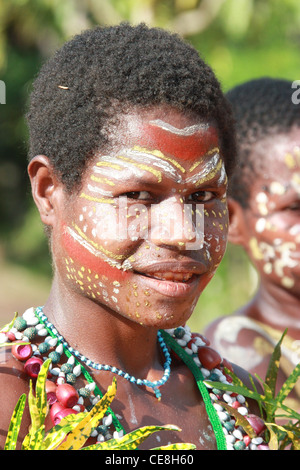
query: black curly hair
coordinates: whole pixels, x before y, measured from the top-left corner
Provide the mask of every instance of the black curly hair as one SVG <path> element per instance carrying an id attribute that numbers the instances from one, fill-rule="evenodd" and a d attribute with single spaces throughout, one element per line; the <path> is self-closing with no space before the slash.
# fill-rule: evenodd
<path id="1" fill-rule="evenodd" d="M 238 163 L 235 167 L 229 183 L 229 196 L 239 202 L 242 207 L 249 208 L 249 201 L 251 184 L 253 183 L 264 167 L 264 163 L 255 150 L 257 148 L 256 144 L 268 137 L 274 135 L 289 133 L 294 126 L 300 127 L 300 105 L 294 104 L 292 100 L 292 95 L 294 91 L 292 87 L 292 81 L 276 78 L 262 77 L 241 84 L 228 91 L 226 95 L 232 106 L 234 115 L 236 122 L 236 130 L 237 152 Z"/>
<path id="2" fill-rule="evenodd" d="M 76 36 L 62 47 L 42 68 L 34 83 L 27 118 L 29 129 L 29 160 L 39 154 L 48 155 L 58 175 L 68 191 L 72 191 L 80 182 L 86 161 L 97 151 L 104 150 L 109 143 L 106 131 L 114 122 L 115 117 L 135 107 L 149 107 L 154 105 L 165 104 L 180 110 L 192 110 L 205 119 L 214 121 L 218 127 L 227 174 L 230 174 L 235 163 L 236 152 L 233 119 L 230 106 L 222 92 L 219 83 L 211 69 L 199 56 L 196 50 L 177 35 L 158 28 L 150 28 L 143 24 L 132 26 L 126 23 L 115 26 L 94 28 Z"/>

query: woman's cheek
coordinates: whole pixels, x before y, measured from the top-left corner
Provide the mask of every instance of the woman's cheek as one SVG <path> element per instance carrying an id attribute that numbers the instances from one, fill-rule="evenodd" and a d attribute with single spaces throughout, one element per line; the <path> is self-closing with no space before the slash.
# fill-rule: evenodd
<path id="1" fill-rule="evenodd" d="M 62 232 L 62 244 L 64 248 L 66 265 L 70 264 L 72 268 L 72 272 L 73 276 L 79 277 L 79 280 L 84 278 L 90 283 L 89 277 L 84 277 L 82 273 L 91 274 L 93 273 L 94 279 L 98 280 L 102 276 L 104 276 L 111 282 L 115 280 L 119 282 L 130 280 L 131 273 L 126 271 L 125 268 L 121 268 L 123 260 L 123 256 L 120 255 L 120 259 L 116 259 L 110 258 L 104 254 L 97 256 L 89 250 L 90 246 L 85 245 L 85 240 L 76 240 L 67 226 L 65 226 Z"/>
<path id="2" fill-rule="evenodd" d="M 217 205 L 212 209 L 204 209 L 204 213 L 205 221 L 204 228 L 206 251 L 206 256 L 211 258 L 216 268 L 221 261 L 225 253 L 227 244 L 228 226 L 228 213 L 227 204 L 224 202 Z"/>

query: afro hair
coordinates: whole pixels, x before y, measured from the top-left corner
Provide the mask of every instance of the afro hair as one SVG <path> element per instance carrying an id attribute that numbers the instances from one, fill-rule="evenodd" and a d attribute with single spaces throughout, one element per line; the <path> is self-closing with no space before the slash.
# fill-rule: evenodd
<path id="1" fill-rule="evenodd" d="M 64 45 L 42 68 L 34 83 L 27 118 L 29 130 L 29 160 L 39 154 L 47 155 L 59 177 L 69 192 L 79 185 L 87 160 L 97 152 L 102 151 L 110 144 L 107 131 L 114 122 L 115 118 L 130 109 L 165 104 L 182 111 L 191 110 L 204 119 L 213 121 L 219 130 L 221 145 L 227 173 L 230 174 L 235 163 L 236 152 L 233 119 L 230 106 L 222 91 L 219 83 L 211 69 L 199 56 L 198 52 L 177 35 L 158 28 L 150 28 L 143 24 L 132 26 L 126 23 L 115 26 L 94 28 L 76 36 Z"/>
<path id="2" fill-rule="evenodd" d="M 229 182 L 229 193 L 232 198 L 239 202 L 241 206 L 245 208 L 249 207 L 250 187 L 257 177 L 263 165 L 260 155 L 255 152 L 255 144 L 272 135 L 289 133 L 294 126 L 300 126 L 300 106 L 292 102 L 292 96 L 293 92 L 292 85 L 292 81 L 280 79 L 264 77 L 249 81 L 237 86 L 231 90 L 226 95 L 232 106 L 234 115 L 236 122 L 236 131 L 237 153 L 238 163 L 235 168 Z"/>

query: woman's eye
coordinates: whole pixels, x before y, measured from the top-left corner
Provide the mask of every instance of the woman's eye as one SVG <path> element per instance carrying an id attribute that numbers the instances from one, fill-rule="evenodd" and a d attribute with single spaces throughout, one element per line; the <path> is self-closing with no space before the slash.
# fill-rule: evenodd
<path id="1" fill-rule="evenodd" d="M 125 193 L 124 193 L 118 197 L 127 197 L 128 199 L 143 200 L 147 200 L 151 199 L 151 196 L 149 192 L 147 191 L 133 191 Z"/>
<path id="2" fill-rule="evenodd" d="M 203 203 L 211 200 L 214 199 L 215 195 L 213 192 L 209 191 L 199 191 L 194 193 L 189 196 L 189 200 L 191 200 L 194 202 L 196 202 Z"/>

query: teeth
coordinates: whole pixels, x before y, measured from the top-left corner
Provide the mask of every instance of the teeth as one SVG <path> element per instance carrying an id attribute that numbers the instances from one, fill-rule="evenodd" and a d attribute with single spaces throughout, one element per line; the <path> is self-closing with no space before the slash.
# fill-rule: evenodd
<path id="1" fill-rule="evenodd" d="M 185 282 L 189 280 L 193 275 L 192 273 L 182 273 L 166 272 L 164 273 L 160 272 L 156 272 L 158 273 L 153 273 L 153 277 L 154 277 L 161 280 L 166 280 L 176 282 Z"/>

